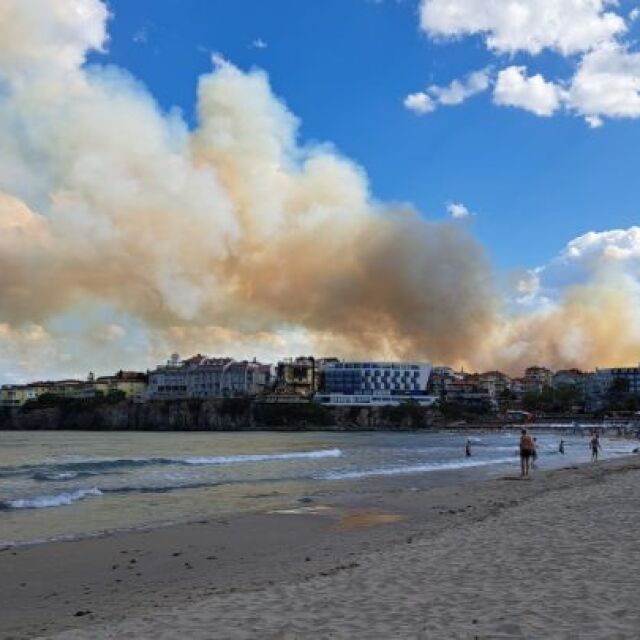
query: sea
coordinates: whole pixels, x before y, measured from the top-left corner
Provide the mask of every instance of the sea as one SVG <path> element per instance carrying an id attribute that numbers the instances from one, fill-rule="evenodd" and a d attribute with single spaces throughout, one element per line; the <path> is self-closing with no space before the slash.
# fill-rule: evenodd
<path id="1" fill-rule="evenodd" d="M 113 432 L 0 431 L 0 547 L 103 534 L 112 531 L 159 526 L 215 515 L 274 510 L 340 494 L 364 492 L 383 485 L 405 488 L 445 485 L 471 479 L 519 473 L 518 431 L 494 433 L 302 432 L 293 433 Z M 589 461 L 590 455 L 587 437 L 539 433 L 538 437 L 539 468 L 548 469 Z M 602 459 L 627 455 L 639 445 L 637 441 L 602 438 Z M 464 445 L 468 437 L 471 442 L 472 457 L 464 457 Z M 565 455 L 558 453 L 560 436 L 565 440 Z"/>

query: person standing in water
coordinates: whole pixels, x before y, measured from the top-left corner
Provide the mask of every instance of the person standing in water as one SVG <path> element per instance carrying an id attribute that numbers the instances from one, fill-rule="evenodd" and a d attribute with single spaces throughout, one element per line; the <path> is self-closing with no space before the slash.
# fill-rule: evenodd
<path id="1" fill-rule="evenodd" d="M 534 437 L 532 441 L 533 442 L 533 446 L 531 454 L 531 469 L 535 469 L 537 468 L 536 463 L 537 457 L 538 459 L 537 446 L 537 439 Z"/>
<path id="2" fill-rule="evenodd" d="M 465 456 L 467 457 L 471 457 L 471 444 L 469 439 L 467 439 L 465 445 Z"/>
<path id="3" fill-rule="evenodd" d="M 520 451 L 521 473 L 521 478 L 528 478 L 530 466 L 530 462 L 534 446 L 532 438 L 528 434 L 526 429 L 522 429 L 520 440 Z"/>
<path id="4" fill-rule="evenodd" d="M 599 441 L 599 437 L 597 433 L 598 432 L 594 432 L 590 441 L 590 446 L 592 454 L 591 461 L 596 463 L 598 460 L 598 455 L 600 449 L 601 451 L 601 446 Z"/>
<path id="5" fill-rule="evenodd" d="M 559 445 L 559 453 L 563 455 L 565 454 L 564 440 L 562 438 Z"/>

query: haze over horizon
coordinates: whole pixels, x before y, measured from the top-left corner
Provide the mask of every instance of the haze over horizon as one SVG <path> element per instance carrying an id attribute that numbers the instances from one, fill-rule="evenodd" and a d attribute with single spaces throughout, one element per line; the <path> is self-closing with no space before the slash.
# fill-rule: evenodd
<path id="1" fill-rule="evenodd" d="M 508 12 L 498 0 L 329 0 L 321 6 L 284 0 L 128 2 L 92 0 L 5 0 L 0 7 L 0 383 L 154 366 L 174 351 L 271 359 L 308 353 L 346 357 L 418 359 L 468 368 L 519 371 L 528 364 L 589 368 L 640 362 L 640 235 L 636 171 L 640 136 L 640 3 L 599 0 L 510 0 Z"/>

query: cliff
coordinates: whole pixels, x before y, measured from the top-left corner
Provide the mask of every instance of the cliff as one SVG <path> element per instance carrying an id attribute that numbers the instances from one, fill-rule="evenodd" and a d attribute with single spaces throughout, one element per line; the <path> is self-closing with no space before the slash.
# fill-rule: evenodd
<path id="1" fill-rule="evenodd" d="M 397 407 L 362 408 L 358 407 L 327 407 L 312 403 L 296 403 L 288 404 L 262 403 L 244 398 L 213 400 L 157 401 L 142 404 L 125 401 L 80 401 L 60 400 L 46 403 L 32 402 L 19 409 L 0 409 L 0 429 L 15 430 L 83 430 L 214 431 L 237 431 L 270 430 L 278 431 L 327 430 L 425 429 L 433 426 L 433 413 L 419 406 L 410 404 Z"/>

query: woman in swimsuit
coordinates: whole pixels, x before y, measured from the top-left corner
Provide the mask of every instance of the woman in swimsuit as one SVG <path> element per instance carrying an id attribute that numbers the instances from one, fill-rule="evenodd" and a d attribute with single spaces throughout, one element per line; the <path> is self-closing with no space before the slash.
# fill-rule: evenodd
<path id="1" fill-rule="evenodd" d="M 528 434 L 526 429 L 522 429 L 521 433 L 520 444 L 521 478 L 527 478 L 529 473 L 530 463 L 531 458 L 534 447 L 532 438 Z"/>
<path id="2" fill-rule="evenodd" d="M 598 458 L 598 453 L 601 448 L 599 441 L 598 433 L 594 433 L 593 437 L 591 439 L 590 444 L 592 455 L 591 462 L 597 462 Z"/>

